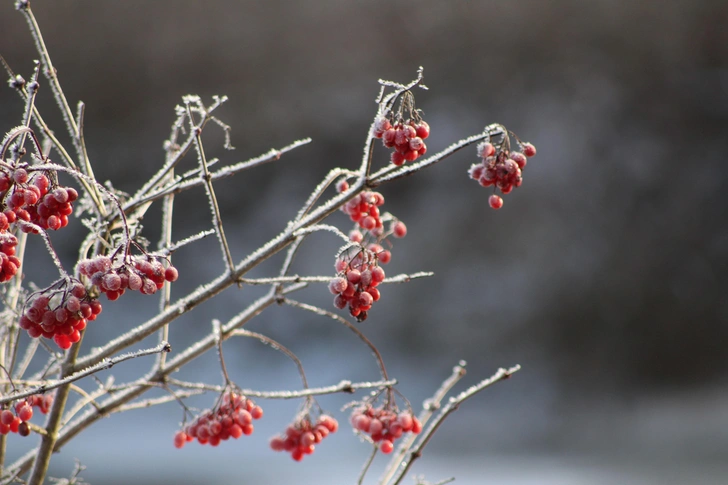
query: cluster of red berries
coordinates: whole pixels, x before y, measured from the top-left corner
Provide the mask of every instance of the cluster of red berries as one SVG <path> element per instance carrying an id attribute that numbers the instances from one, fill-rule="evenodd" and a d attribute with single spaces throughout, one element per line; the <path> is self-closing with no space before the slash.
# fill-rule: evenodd
<path id="1" fill-rule="evenodd" d="M 102 310 L 102 306 L 98 300 L 89 297 L 83 285 L 79 282 L 73 282 L 68 290 L 50 290 L 49 295 L 41 294 L 35 297 L 30 304 L 26 303 L 26 308 L 19 321 L 19 326 L 26 331 L 31 338 L 38 338 L 42 336 L 53 340 L 63 350 L 70 348 L 72 344 L 80 341 L 80 332 L 85 329 L 88 321 L 95 320 Z"/>
<path id="2" fill-rule="evenodd" d="M 21 436 L 28 436 L 30 433 L 30 429 L 27 423 L 33 417 L 33 407 L 38 407 L 42 414 L 47 414 L 53 401 L 53 396 L 49 395 L 43 396 L 35 395 L 26 399 L 20 400 L 15 403 L 13 407 L 15 413 L 8 409 L 6 409 L 0 412 L 0 435 L 5 435 L 11 432 L 17 433 Z"/>
<path id="3" fill-rule="evenodd" d="M 73 211 L 72 203 L 78 198 L 78 193 L 75 189 L 68 187 L 56 187 L 52 191 L 49 179 L 43 174 L 39 173 L 30 180 L 31 176 L 24 168 L 16 168 L 11 175 L 0 170 L 0 200 L 4 200 L 5 209 L 0 220 L 0 227 L 14 222 L 18 219 L 35 224 L 44 229 L 57 230 L 68 225 L 68 217 Z M 24 232 L 33 232 L 29 225 L 21 228 Z"/>
<path id="4" fill-rule="evenodd" d="M 150 295 L 155 293 L 163 287 L 165 282 L 172 282 L 178 279 L 178 270 L 171 265 L 165 269 L 161 262 L 153 258 L 140 259 L 132 256 L 132 262 L 115 268 L 112 259 L 107 256 L 100 256 L 93 259 L 81 260 L 78 265 L 79 273 L 90 278 L 91 283 L 107 296 L 109 300 L 116 300 L 128 289 Z"/>
<path id="5" fill-rule="evenodd" d="M 335 265 L 338 275 L 329 282 L 329 289 L 332 294 L 336 295 L 334 299 L 334 306 L 339 309 L 349 307 L 350 314 L 360 322 L 366 320 L 373 303 L 380 299 L 380 292 L 376 287 L 385 279 L 385 272 L 378 264 L 379 260 L 376 253 L 369 249 L 361 248 L 352 258 L 345 254 L 339 257 Z"/>
<path id="6" fill-rule="evenodd" d="M 419 420 L 409 412 L 400 412 L 382 407 L 375 408 L 371 406 L 364 406 L 354 410 L 351 416 L 351 423 L 354 429 L 360 432 L 368 434 L 371 439 L 374 443 L 379 443 L 379 448 L 381 452 L 387 454 L 392 452 L 394 448 L 394 441 L 402 436 L 405 432 L 410 432 L 414 434 L 418 434 L 422 431 L 422 426 Z"/>
<path id="7" fill-rule="evenodd" d="M 21 265 L 20 261 L 15 255 L 16 248 L 18 241 L 15 236 L 4 229 L 0 230 L 0 283 L 7 281 L 14 277 Z M 5 215 L 0 212 L 0 226 L 2 226 L 2 219 Z"/>
<path id="8" fill-rule="evenodd" d="M 424 141 L 430 134 L 430 129 L 428 124 L 422 120 L 409 120 L 406 122 L 397 122 L 393 125 L 388 118 L 381 116 L 375 120 L 375 126 L 374 137 L 381 138 L 385 147 L 395 149 L 391 156 L 392 163 L 396 166 L 400 166 L 409 161 L 414 161 L 418 158 L 426 153 L 427 149 L 426 145 Z"/>
<path id="9" fill-rule="evenodd" d="M 485 142 L 477 145 L 477 152 L 482 161 L 472 165 L 469 171 L 470 178 L 479 182 L 482 187 L 496 186 L 503 194 L 509 194 L 514 188 L 522 186 L 522 172 L 527 163 L 527 158 L 536 155 L 536 149 L 532 144 L 528 143 L 521 144 L 522 151 L 511 151 L 506 148 L 497 149 L 491 142 Z M 498 195 L 494 194 L 489 197 L 489 204 L 492 209 L 500 209 L 503 205 L 503 199 Z"/>
<path id="10" fill-rule="evenodd" d="M 320 415 L 314 424 L 311 422 L 309 417 L 307 416 L 290 425 L 282 435 L 274 436 L 269 443 L 272 450 L 290 452 L 292 457 L 296 461 L 301 461 L 305 455 L 314 453 L 315 445 L 320 443 L 324 438 L 338 430 L 338 423 L 336 419 L 327 415 Z"/>
<path id="11" fill-rule="evenodd" d="M 363 191 L 344 204 L 340 209 L 349 216 L 352 221 L 356 223 L 363 229 L 370 232 L 375 235 L 380 235 L 383 231 L 383 223 L 380 212 L 380 208 L 384 203 L 384 198 L 381 193 L 373 191 Z M 337 191 L 342 192 L 348 190 L 348 184 L 344 179 L 337 184 Z"/>
<path id="12" fill-rule="evenodd" d="M 225 392 L 219 405 L 216 409 L 206 411 L 199 416 L 189 425 L 174 435 L 174 446 L 181 449 L 186 442 L 196 439 L 201 444 L 209 444 L 214 447 L 218 446 L 220 442 L 230 438 L 237 439 L 244 435 L 249 435 L 253 433 L 254 427 L 251 421 L 259 419 L 263 416 L 263 410 L 250 399 L 234 392 Z"/>

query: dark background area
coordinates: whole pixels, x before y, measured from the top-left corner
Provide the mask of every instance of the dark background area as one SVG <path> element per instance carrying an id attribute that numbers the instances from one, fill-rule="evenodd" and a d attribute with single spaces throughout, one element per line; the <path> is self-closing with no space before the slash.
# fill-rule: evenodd
<path id="1" fill-rule="evenodd" d="M 460 358 L 469 362 L 462 390 L 501 366 L 523 365 L 519 375 L 471 400 L 446 422 L 414 470 L 434 481 L 454 475 L 463 483 L 726 483 L 728 448 L 728 309 L 727 140 L 728 118 L 728 4 L 720 1 L 516 1 L 508 2 L 276 1 L 32 2 L 70 104 L 86 102 L 86 140 L 97 177 L 132 193 L 161 165 L 174 107 L 186 93 L 230 96 L 218 115 L 232 127 L 233 152 L 224 151 L 214 128 L 206 131 L 207 153 L 231 164 L 310 135 L 314 142 L 273 163 L 216 185 L 234 255 L 239 260 L 279 232 L 329 168 L 358 166 L 380 78 L 406 82 L 423 66 L 428 90 L 414 92 L 431 128 L 430 154 L 499 121 L 539 149 L 524 171 L 524 185 L 505 197 L 505 206 L 497 212 L 487 208 L 488 191 L 467 178 L 466 169 L 477 159 L 471 147 L 429 170 L 382 188 L 388 209 L 408 224 L 408 237 L 395 243 L 388 273 L 434 270 L 435 278 L 387 287 L 362 329 L 381 349 L 404 394 L 417 404 L 432 393 Z M 203 478 L 219 483 L 309 483 L 353 483 L 369 450 L 344 430 L 300 465 L 267 450 L 267 437 L 284 429 L 297 404 L 265 402 L 267 417 L 253 436 L 213 449 L 191 445 L 178 452 L 171 446 L 182 412 L 174 405 L 105 419 L 64 449 L 53 472 L 67 475 L 74 456 L 90 467 L 84 476 L 93 483 L 196 483 Z M 275 307 L 251 322 L 250 328 L 276 338 L 300 354 L 314 385 L 378 377 L 368 352 L 343 329 L 300 312 Z M 297 388 L 296 376 L 289 362 L 252 341 L 226 343 L 228 360 L 241 387 L 265 389 Z M 210 318 L 229 319 L 262 292 L 247 287 L 240 291 L 231 289 L 173 324 L 173 343 L 180 348 L 208 331 Z M 0 4 L 0 52 L 15 71 L 29 78 L 36 53 L 22 17 L 7 0 Z M 125 297 L 108 305 L 83 342 L 90 349 L 151 316 L 158 302 Z M 175 255 L 182 277 L 172 290 L 177 297 L 218 275 L 223 265 L 215 240 L 206 240 Z M 330 274 L 338 240 L 317 234 L 303 247 L 295 270 L 301 274 Z M 178 239 L 211 226 L 202 190 L 179 196 L 176 217 Z M 7 86 L 0 91 L 0 116 L 4 132 L 20 123 L 23 104 Z M 78 221 L 52 238 L 64 261 L 72 265 L 83 230 Z M 58 134 L 65 131 L 44 78 L 37 103 Z M 184 378 L 220 382 L 212 355 L 184 373 Z M 330 308 L 329 293 L 319 285 L 299 298 Z M 38 256 L 26 268 L 41 286 L 50 261 Z M 113 370 L 121 380 L 139 375 L 150 363 L 135 362 Z M 158 213 L 149 211 L 145 236 L 156 242 Z M 346 397 L 327 397 L 321 404 L 335 412 Z M 378 146 L 374 164 L 385 164 L 388 152 Z M 255 271 L 255 277 L 273 273 L 276 261 Z M 10 439 L 10 454 L 22 452 L 23 441 Z M 346 217 L 335 213 L 330 222 L 348 229 Z"/>

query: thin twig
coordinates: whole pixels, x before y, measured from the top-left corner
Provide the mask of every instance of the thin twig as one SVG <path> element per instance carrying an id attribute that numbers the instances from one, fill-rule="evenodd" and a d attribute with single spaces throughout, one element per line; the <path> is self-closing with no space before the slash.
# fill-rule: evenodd
<path id="1" fill-rule="evenodd" d="M 219 207 L 208 167 L 203 144 L 201 138 L 202 128 L 196 126 L 194 120 L 189 103 L 186 103 L 190 128 L 195 133 L 195 149 L 196 149 L 206 192 L 212 213 L 213 221 L 221 247 L 224 259 L 227 265 L 228 273 L 232 274 L 235 267 L 227 240 L 225 234 Z"/>
<path id="2" fill-rule="evenodd" d="M 279 160 L 282 155 L 295 149 L 311 142 L 310 138 L 300 140 L 296 141 L 280 149 L 272 149 L 268 152 L 258 157 L 242 162 L 224 167 L 210 173 L 210 178 L 213 182 L 236 174 L 242 171 L 256 167 L 270 162 Z M 124 211 L 135 211 L 138 206 L 151 202 L 171 193 L 176 194 L 194 187 L 204 184 L 206 182 L 198 175 L 194 178 L 186 181 L 174 182 L 150 191 L 146 194 L 133 198 L 124 205 Z"/>
<path id="3" fill-rule="evenodd" d="M 466 374 L 466 362 L 463 360 L 453 367 L 452 373 L 442 384 L 432 397 L 424 401 L 423 408 L 418 417 L 421 424 L 424 427 L 435 412 L 441 407 L 441 403 L 450 391 Z M 417 435 L 411 433 L 406 435 L 389 461 L 380 480 L 381 485 L 389 482 L 396 472 L 398 468 L 403 461 L 407 453 L 417 439 Z"/>
<path id="4" fill-rule="evenodd" d="M 357 485 L 362 485 L 365 477 L 373 461 L 377 454 L 379 448 L 376 444 L 372 444 L 372 451 L 370 455 L 364 464 L 360 473 L 359 477 L 357 481 Z"/>
<path id="5" fill-rule="evenodd" d="M 115 414 L 137 409 L 142 409 L 175 401 L 197 395 L 203 394 L 206 391 L 198 390 L 190 390 L 192 391 L 179 392 L 174 395 L 167 395 L 156 398 L 152 398 L 139 401 L 118 407 L 111 412 Z"/>
<path id="6" fill-rule="evenodd" d="M 384 380 L 389 380 L 382 356 L 374 344 L 358 329 L 352 324 L 344 318 L 334 313 L 315 306 L 303 303 L 287 298 L 285 298 L 283 303 L 312 312 L 319 315 L 328 317 L 337 321 L 345 326 L 359 337 L 372 351 L 379 366 L 381 375 Z"/>
<path id="7" fill-rule="evenodd" d="M 501 368 L 490 378 L 486 379 L 464 391 L 455 397 L 451 397 L 447 405 L 438 414 L 428 428 L 424 431 L 417 444 L 409 453 L 407 457 L 402 461 L 397 474 L 392 481 L 392 485 L 396 485 L 400 483 L 416 459 L 422 455 L 422 452 L 446 417 L 454 411 L 465 401 L 479 392 L 496 383 L 508 378 L 522 367 L 517 365 L 508 369 Z"/>
<path id="8" fill-rule="evenodd" d="M 242 336 L 256 339 L 276 350 L 282 353 L 291 359 L 297 367 L 297 369 L 301 378 L 304 389 L 308 389 L 308 383 L 303 366 L 299 358 L 289 349 L 273 339 L 259 333 L 250 331 L 243 329 L 238 329 L 231 332 L 230 336 Z"/>
<path id="9" fill-rule="evenodd" d="M 110 368 L 119 363 L 135 358 L 158 353 L 171 351 L 171 347 L 168 342 L 164 342 L 153 348 L 127 353 L 111 359 L 105 359 L 98 363 L 85 369 L 76 372 L 62 379 L 55 381 L 51 381 L 45 384 L 7 396 L 0 397 L 0 405 L 37 394 L 39 394 L 61 387 L 98 372 Z"/>
<path id="10" fill-rule="evenodd" d="M 241 389 L 241 393 L 247 396 L 265 399 L 295 399 L 313 396 L 340 393 L 352 393 L 361 389 L 367 389 L 387 387 L 393 386 L 397 384 L 396 379 L 378 381 L 353 383 L 348 380 L 342 380 L 338 384 L 329 386 L 304 389 L 296 391 L 285 390 L 281 391 L 260 391 L 248 389 Z M 216 392 L 221 392 L 225 390 L 225 386 L 219 386 L 196 383 L 188 383 L 172 379 L 168 379 L 169 384 L 178 386 L 178 387 Z"/>
<path id="11" fill-rule="evenodd" d="M 229 377 L 225 363 L 224 358 L 222 347 L 222 337 L 221 322 L 217 319 L 212 319 L 212 325 L 213 329 L 212 333 L 215 343 L 215 347 L 217 351 L 218 357 L 220 363 L 221 369 L 226 385 L 226 387 L 230 385 L 231 381 Z"/>

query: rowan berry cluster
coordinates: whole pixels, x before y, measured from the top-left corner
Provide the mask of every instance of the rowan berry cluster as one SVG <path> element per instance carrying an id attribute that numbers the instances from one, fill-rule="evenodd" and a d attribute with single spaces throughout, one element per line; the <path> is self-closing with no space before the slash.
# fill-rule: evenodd
<path id="1" fill-rule="evenodd" d="M 195 439 L 201 444 L 209 444 L 214 447 L 219 445 L 221 441 L 225 441 L 230 438 L 237 439 L 244 435 L 252 435 L 254 428 L 252 422 L 263 417 L 263 410 L 250 399 L 234 392 L 224 392 L 220 403 L 215 409 L 206 411 L 199 416 L 189 425 L 174 435 L 174 446 L 181 449 L 186 443 Z"/>
<path id="2" fill-rule="evenodd" d="M 376 253 L 370 249 L 359 246 L 359 249 L 352 258 L 346 252 L 340 255 L 335 265 L 338 275 L 329 282 L 329 289 L 332 294 L 336 295 L 334 299 L 334 307 L 341 309 L 349 307 L 350 314 L 360 322 L 366 320 L 373 303 L 380 299 L 380 292 L 376 287 L 385 279 L 385 272 L 378 264 L 379 260 Z M 374 249 L 382 247 L 377 244 Z"/>
<path id="3" fill-rule="evenodd" d="M 52 189 L 50 181 L 46 175 L 39 173 L 32 176 L 23 168 L 16 168 L 11 174 L 0 170 L 0 200 L 3 200 L 3 217 L 0 217 L 0 228 L 14 222 L 19 219 L 26 222 L 30 222 L 45 230 L 49 229 L 57 230 L 68 225 L 68 217 L 73 211 L 72 203 L 78 198 L 78 193 L 74 188 L 58 186 Z M 20 226 L 24 232 L 35 232 L 31 226 Z"/>
<path id="4" fill-rule="evenodd" d="M 383 233 L 383 222 L 381 217 L 380 208 L 384 203 L 384 198 L 381 193 L 373 191 L 363 191 L 344 204 L 340 209 L 348 215 L 353 222 L 357 223 L 359 227 L 376 235 Z M 342 192 L 348 190 L 348 185 L 346 181 L 342 181 L 337 184 L 337 191 Z"/>
<path id="5" fill-rule="evenodd" d="M 469 175 L 471 179 L 478 181 L 481 186 L 485 187 L 494 186 L 504 194 L 509 194 L 514 188 L 522 186 L 522 172 L 527 163 L 527 158 L 536 155 L 536 148 L 531 144 L 518 142 L 522 151 L 510 151 L 510 139 L 504 129 L 501 133 L 503 141 L 496 146 L 490 142 L 483 142 L 477 146 L 477 154 L 483 160 L 471 166 L 469 170 Z M 492 209 L 500 209 L 503 204 L 503 200 L 498 194 L 494 194 L 489 197 L 489 204 Z"/>
<path id="6" fill-rule="evenodd" d="M 43 396 L 35 395 L 25 399 L 17 401 L 13 406 L 14 412 L 9 409 L 0 411 L 0 435 L 5 435 L 9 433 L 17 433 L 21 436 L 28 436 L 30 433 L 30 429 L 27 423 L 33 417 L 33 407 L 38 407 L 42 414 L 47 414 L 53 401 L 53 396 L 49 395 Z"/>
<path id="7" fill-rule="evenodd" d="M 315 449 L 315 445 L 320 443 L 324 438 L 338 430 L 338 423 L 336 419 L 328 415 L 320 415 L 314 424 L 308 416 L 300 419 L 290 425 L 283 434 L 272 437 L 269 444 L 272 450 L 290 452 L 292 458 L 296 461 L 301 461 L 305 455 L 312 454 Z"/>
<path id="8" fill-rule="evenodd" d="M 384 407 L 379 407 L 375 408 L 369 405 L 355 408 L 351 416 L 351 424 L 355 430 L 369 435 L 370 439 L 375 443 L 379 443 L 379 448 L 381 452 L 387 454 L 392 452 L 394 448 L 394 442 L 405 433 L 410 432 L 414 434 L 418 434 L 422 431 L 422 426 L 418 419 L 409 412 L 406 411 L 397 413 L 396 409 L 388 409 Z"/>
<path id="9" fill-rule="evenodd" d="M 395 149 L 391 156 L 392 163 L 396 166 L 400 166 L 409 161 L 414 161 L 418 158 L 426 153 L 427 149 L 426 145 L 424 141 L 430 134 L 430 129 L 428 124 L 423 120 L 416 116 L 417 119 L 410 119 L 406 121 L 397 121 L 393 124 L 390 120 L 383 116 L 379 116 L 375 121 L 374 134 L 375 138 L 381 138 L 385 147 Z"/>
<path id="10" fill-rule="evenodd" d="M 150 295 L 163 288 L 165 281 L 172 282 L 178 278 L 178 270 L 172 266 L 165 268 L 159 260 L 150 257 L 142 258 L 131 256 L 128 263 L 123 263 L 117 267 L 113 266 L 113 259 L 107 256 L 100 256 L 93 259 L 81 260 L 78 265 L 79 273 L 90 278 L 91 283 L 107 296 L 109 300 L 116 300 L 128 289 Z"/>
<path id="11" fill-rule="evenodd" d="M 15 256 L 16 248 L 18 241 L 15 236 L 4 229 L 0 230 L 0 283 L 7 281 L 14 277 L 21 265 L 21 261 Z M 2 219 L 5 217 L 3 213 L 0 213 L 0 226 L 2 226 Z M 7 224 L 7 219 L 4 220 Z"/>
<path id="12" fill-rule="evenodd" d="M 31 338 L 38 338 L 42 336 L 52 340 L 63 350 L 70 348 L 72 344 L 80 341 L 80 332 L 85 329 L 88 321 L 95 320 L 102 310 L 102 306 L 98 300 L 90 297 L 81 283 L 73 280 L 69 285 L 64 281 L 59 289 L 50 288 L 33 297 L 26 302 L 25 309 L 19 321 L 19 326 L 26 331 Z"/>

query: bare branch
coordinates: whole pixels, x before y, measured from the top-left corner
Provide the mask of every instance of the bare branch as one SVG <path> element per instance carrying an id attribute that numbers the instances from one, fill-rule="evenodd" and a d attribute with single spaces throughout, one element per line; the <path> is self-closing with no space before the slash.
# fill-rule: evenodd
<path id="1" fill-rule="evenodd" d="M 496 383 L 508 378 L 522 367 L 517 365 L 508 369 L 501 368 L 490 378 L 486 379 L 464 391 L 455 397 L 451 397 L 447 405 L 438 414 L 430 425 L 422 434 L 417 444 L 408 454 L 404 461 L 402 461 L 397 474 L 392 481 L 392 485 L 396 485 L 400 483 L 415 460 L 421 456 L 422 452 L 446 417 L 458 408 L 460 404 L 484 389 Z"/>
<path id="2" fill-rule="evenodd" d="M 33 395 L 43 393 L 60 387 L 69 384 L 85 377 L 110 368 L 119 363 L 135 358 L 163 352 L 171 352 L 171 347 L 168 342 L 164 342 L 154 348 L 146 349 L 135 352 L 123 354 L 117 357 L 110 359 L 105 359 L 98 363 L 83 370 L 78 371 L 65 378 L 55 381 L 51 381 L 46 384 L 29 389 L 6 396 L 0 397 L 0 405 L 4 404 Z"/>

